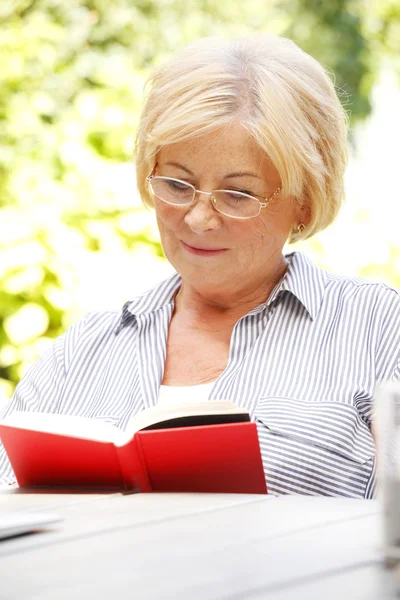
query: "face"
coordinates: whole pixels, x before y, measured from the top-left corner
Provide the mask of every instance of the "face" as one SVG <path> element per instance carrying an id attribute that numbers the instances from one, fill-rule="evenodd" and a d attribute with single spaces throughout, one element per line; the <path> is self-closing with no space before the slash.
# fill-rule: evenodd
<path id="1" fill-rule="evenodd" d="M 222 215 L 213 208 L 209 196 L 198 193 L 193 204 L 188 207 L 171 206 L 154 197 L 157 220 L 164 252 L 168 260 L 182 276 L 183 284 L 191 286 L 201 294 L 249 296 L 260 294 L 280 274 L 285 264 L 282 254 L 282 249 L 293 227 L 306 220 L 292 198 L 283 196 L 279 192 L 257 217 L 245 220 L 233 219 Z M 192 184 L 196 189 L 208 192 L 218 189 L 232 189 L 245 192 L 261 199 L 269 198 L 281 184 L 279 173 L 247 131 L 238 123 L 228 128 L 217 130 L 202 137 L 162 147 L 158 155 L 155 175 L 177 178 Z"/>

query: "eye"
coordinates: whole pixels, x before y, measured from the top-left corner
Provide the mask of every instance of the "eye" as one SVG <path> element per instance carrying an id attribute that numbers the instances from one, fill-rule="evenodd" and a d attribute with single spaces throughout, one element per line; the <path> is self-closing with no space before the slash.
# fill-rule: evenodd
<path id="1" fill-rule="evenodd" d="M 237 193 L 239 191 L 234 190 L 230 190 L 225 193 L 225 197 L 226 197 L 237 202 L 246 201 L 247 198 Z M 247 193 L 245 192 L 239 192 L 242 194 Z"/>
<path id="2" fill-rule="evenodd" d="M 237 192 L 248 195 L 252 196 L 256 196 L 255 195 L 252 191 L 246 189 L 242 189 L 238 188 L 239 189 L 233 189 L 228 191 Z"/>
<path id="3" fill-rule="evenodd" d="M 186 191 L 192 187 L 188 184 L 181 181 L 176 180 L 172 179 L 164 179 L 165 183 L 171 190 L 179 192 L 180 191 Z"/>
<path id="4" fill-rule="evenodd" d="M 241 205 L 251 204 L 255 201 L 253 199 L 248 197 L 248 195 L 244 195 L 244 192 L 240 192 L 240 194 L 238 190 L 227 190 L 223 191 L 219 191 L 215 193 L 215 198 L 219 201 L 228 205 L 231 207 Z"/>

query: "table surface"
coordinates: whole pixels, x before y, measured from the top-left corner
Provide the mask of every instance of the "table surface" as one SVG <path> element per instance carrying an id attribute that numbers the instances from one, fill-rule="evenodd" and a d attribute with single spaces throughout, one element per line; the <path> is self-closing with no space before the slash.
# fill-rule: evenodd
<path id="1" fill-rule="evenodd" d="M 274 497 L 270 496 L 207 494 L 143 494 L 32 492 L 16 489 L 0 489 L 0 511 L 44 511 L 57 514 L 64 519 L 47 530 L 0 542 L 0 600 L 56 600 L 88 598 L 105 599 L 118 595 L 141 599 L 245 599 L 272 598 L 280 600 L 338 600 L 383 600 L 396 598 L 396 583 L 392 572 L 382 566 L 381 507 L 377 501 L 297 496 Z"/>

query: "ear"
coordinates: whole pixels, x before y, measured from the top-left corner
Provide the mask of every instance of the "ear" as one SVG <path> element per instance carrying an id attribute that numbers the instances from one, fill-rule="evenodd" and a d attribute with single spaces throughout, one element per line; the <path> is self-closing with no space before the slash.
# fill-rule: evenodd
<path id="1" fill-rule="evenodd" d="M 307 205 L 303 204 L 304 205 L 299 205 L 296 211 L 296 224 L 302 223 L 306 226 L 308 225 L 311 219 L 311 211 L 309 207 Z"/>

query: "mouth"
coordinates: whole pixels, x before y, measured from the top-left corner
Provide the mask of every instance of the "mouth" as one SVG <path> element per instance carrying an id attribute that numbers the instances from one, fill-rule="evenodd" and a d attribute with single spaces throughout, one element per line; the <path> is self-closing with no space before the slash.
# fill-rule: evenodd
<path id="1" fill-rule="evenodd" d="M 181 241 L 183 248 L 188 252 L 195 255 L 202 256 L 215 256 L 223 253 L 227 251 L 227 248 L 220 248 L 202 247 L 192 246 Z"/>

